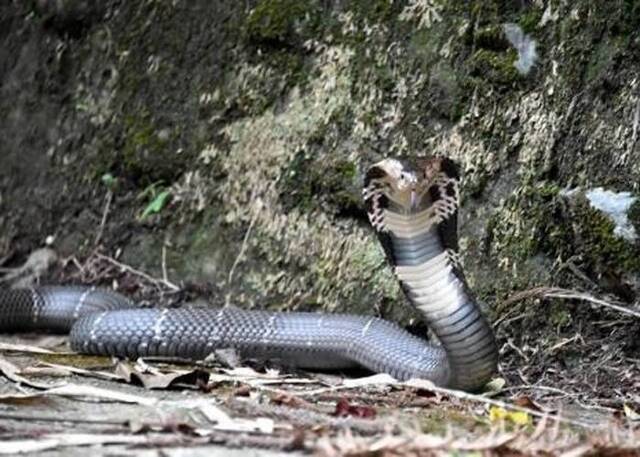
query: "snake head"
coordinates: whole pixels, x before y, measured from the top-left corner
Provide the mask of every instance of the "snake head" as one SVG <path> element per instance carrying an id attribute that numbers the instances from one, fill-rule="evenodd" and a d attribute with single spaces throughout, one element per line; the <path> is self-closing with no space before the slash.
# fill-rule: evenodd
<path id="1" fill-rule="evenodd" d="M 440 195 L 436 190 L 443 180 L 455 184 L 459 179 L 457 168 L 452 160 L 442 157 L 418 158 L 414 163 L 402 162 L 396 159 L 385 159 L 372 165 L 366 172 L 363 195 L 372 224 L 379 214 L 383 209 L 391 206 L 396 212 L 407 213 L 415 212 L 432 205 Z M 457 198 L 457 187 L 445 189 L 452 197 Z"/>
<path id="2" fill-rule="evenodd" d="M 366 173 L 363 192 L 364 201 L 370 222 L 376 231 L 389 258 L 393 260 L 393 254 L 388 237 L 388 228 L 385 223 L 385 210 L 398 214 L 417 215 L 429 208 L 437 225 L 443 247 L 455 258 L 458 248 L 457 223 L 457 212 L 459 201 L 459 191 L 460 177 L 456 163 L 446 157 L 430 157 L 417 159 L 412 163 L 401 162 L 395 159 L 385 159 L 371 166 Z"/>

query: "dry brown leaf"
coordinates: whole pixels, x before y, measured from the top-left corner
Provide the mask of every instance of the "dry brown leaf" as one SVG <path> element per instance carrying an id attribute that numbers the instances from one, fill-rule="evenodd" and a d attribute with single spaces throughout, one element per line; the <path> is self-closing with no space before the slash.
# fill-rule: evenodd
<path id="1" fill-rule="evenodd" d="M 276 391 L 271 394 L 271 401 L 275 404 L 279 405 L 283 405 L 294 408 L 306 407 L 310 406 L 309 402 L 292 393 L 283 391 Z"/>
<path id="2" fill-rule="evenodd" d="M 72 374 L 101 379 L 116 381 L 121 379 L 118 375 L 99 370 L 90 370 L 76 367 L 68 365 L 57 364 L 45 362 L 39 362 L 39 365 L 41 365 L 45 368 L 55 369 Z M 32 370 L 36 370 L 37 366 L 29 369 Z"/>
<path id="3" fill-rule="evenodd" d="M 333 414 L 338 417 L 355 417 L 367 419 L 372 419 L 376 417 L 376 410 L 370 406 L 364 405 L 356 405 L 352 404 L 345 398 L 341 398 L 336 404 L 335 410 Z"/>
<path id="4" fill-rule="evenodd" d="M 38 389 L 49 389 L 54 386 L 50 384 L 42 383 L 30 380 L 24 377 L 19 374 L 21 369 L 4 358 L 0 356 L 0 371 L 5 377 L 11 381 L 24 385 Z"/>
<path id="5" fill-rule="evenodd" d="M 163 373 L 159 370 L 155 369 L 151 372 L 146 366 L 144 368 L 147 372 L 138 369 L 138 365 L 132 367 L 125 363 L 119 362 L 116 366 L 115 372 L 118 378 L 132 384 L 142 386 L 148 389 L 165 389 L 176 386 L 177 384 L 186 385 L 191 385 L 197 387 L 206 386 L 209 380 L 210 373 L 198 368 L 191 370 L 175 370 L 168 373 Z"/>

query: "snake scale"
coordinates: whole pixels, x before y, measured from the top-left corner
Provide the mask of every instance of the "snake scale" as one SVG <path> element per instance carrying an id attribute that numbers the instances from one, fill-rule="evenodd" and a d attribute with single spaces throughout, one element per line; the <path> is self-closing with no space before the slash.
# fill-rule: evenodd
<path id="1" fill-rule="evenodd" d="M 386 159 L 370 167 L 365 176 L 363 195 L 368 215 L 404 292 L 412 305 L 416 307 L 441 344 L 433 344 L 408 332 L 396 324 L 376 317 L 354 315 L 292 312 L 247 311 L 231 307 L 212 309 L 137 309 L 129 299 L 117 293 L 91 287 L 53 286 L 0 290 L 0 332 L 39 329 L 70 333 L 71 348 L 82 353 L 134 357 L 149 356 L 170 356 L 201 359 L 218 349 L 233 348 L 243 357 L 280 360 L 292 365 L 309 369 L 342 369 L 358 365 L 375 372 L 384 372 L 403 380 L 414 377 L 429 379 L 437 384 L 467 390 L 478 390 L 491 378 L 497 367 L 497 347 L 492 330 L 468 288 L 457 258 L 457 220 L 459 176 L 455 162 L 443 157 L 432 157 L 409 164 L 393 159 Z"/>

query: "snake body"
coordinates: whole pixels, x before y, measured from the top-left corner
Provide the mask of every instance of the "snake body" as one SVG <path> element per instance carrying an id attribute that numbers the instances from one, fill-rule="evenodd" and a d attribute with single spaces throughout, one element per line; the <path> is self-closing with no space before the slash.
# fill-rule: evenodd
<path id="1" fill-rule="evenodd" d="M 340 369 L 358 365 L 376 372 L 384 372 L 403 380 L 414 377 L 429 379 L 438 384 L 473 391 L 483 386 L 497 369 L 497 348 L 492 330 L 469 291 L 457 260 L 457 217 L 459 177 L 454 162 L 440 157 L 421 161 L 411 167 L 393 159 L 386 159 L 372 166 L 366 174 L 363 194 L 369 217 L 408 299 L 420 312 L 441 343 L 437 346 L 409 333 L 396 324 L 379 318 L 346 314 L 292 313 L 241 310 L 233 307 L 214 309 L 137 309 L 129 299 L 117 293 L 96 288 L 56 286 L 0 290 L 0 330 L 17 331 L 43 328 L 61 332 L 70 331 L 71 348 L 82 353 L 135 357 L 148 356 L 174 356 L 200 360 L 218 349 L 233 348 L 243 357 L 280 360 L 302 368 L 319 369 Z"/>

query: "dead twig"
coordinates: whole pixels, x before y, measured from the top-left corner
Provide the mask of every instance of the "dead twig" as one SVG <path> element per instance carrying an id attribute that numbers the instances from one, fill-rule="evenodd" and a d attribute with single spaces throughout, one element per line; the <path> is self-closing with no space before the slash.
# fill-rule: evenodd
<path id="1" fill-rule="evenodd" d="M 244 235 L 240 250 L 231 267 L 228 274 L 227 283 L 228 287 L 232 282 L 234 273 L 236 269 L 243 257 L 247 247 L 249 238 L 256 221 L 257 221 L 258 215 L 262 207 L 262 203 L 259 199 L 255 203 L 253 209 L 253 213 L 248 227 Z M 231 295 L 227 294 L 226 301 L 226 305 L 228 305 L 230 300 L 230 296 Z M 254 200 L 254 196 L 252 194 L 251 200 Z"/>
<path id="2" fill-rule="evenodd" d="M 179 291 L 180 287 L 173 283 L 168 280 L 155 278 L 147 274 L 128 265 L 118 261 L 104 254 L 96 253 L 95 255 L 99 258 L 108 262 L 126 271 L 142 278 L 154 284 L 161 284 L 170 289 L 174 291 Z"/>
<path id="3" fill-rule="evenodd" d="M 534 390 L 546 392 L 554 393 L 569 397 L 573 396 L 577 396 L 579 394 L 568 392 L 558 388 L 547 386 L 542 386 L 534 385 L 525 384 L 521 385 L 506 387 L 500 390 L 505 392 L 509 392 L 513 391 L 518 392 L 524 390 Z"/>
<path id="4" fill-rule="evenodd" d="M 578 291 L 567 289 L 551 287 L 537 287 L 517 293 L 505 301 L 504 305 L 509 305 L 528 298 L 538 297 L 549 298 L 572 299 L 580 300 L 615 310 L 619 312 L 640 318 L 640 312 L 628 308 L 615 303 L 598 298 L 585 292 Z"/>
<path id="5" fill-rule="evenodd" d="M 163 244 L 162 249 L 162 260 L 161 264 L 162 268 L 163 279 L 164 283 L 169 282 L 168 277 L 166 262 L 166 246 L 167 245 Z"/>
<path id="6" fill-rule="evenodd" d="M 256 221 L 259 210 L 254 210 L 254 213 L 250 221 L 249 227 L 247 229 L 245 233 L 241 247 L 235 260 L 229 272 L 227 283 L 230 284 L 233 278 L 234 272 L 241 260 L 247 247 L 249 237 Z"/>
<path id="7" fill-rule="evenodd" d="M 113 197 L 113 192 L 110 190 L 107 192 L 105 205 L 103 211 L 100 225 L 94 241 L 94 245 L 97 246 L 100 242 L 103 235 L 104 230 L 110 209 L 111 204 Z"/>

